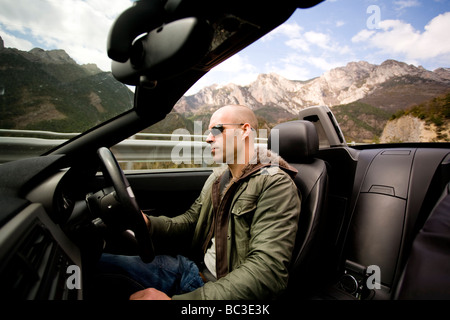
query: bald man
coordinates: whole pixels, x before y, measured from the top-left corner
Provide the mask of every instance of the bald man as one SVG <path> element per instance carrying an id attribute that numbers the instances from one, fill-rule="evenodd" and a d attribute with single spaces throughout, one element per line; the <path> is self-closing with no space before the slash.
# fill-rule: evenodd
<path id="1" fill-rule="evenodd" d="M 255 139 L 254 133 L 258 123 L 256 117 L 252 110 L 246 107 L 238 105 L 232 105 L 223 107 L 216 111 L 211 117 L 209 127 L 210 133 L 207 137 L 206 142 L 210 144 L 213 160 L 217 163 L 226 163 L 234 176 L 237 177 L 241 172 L 243 167 L 248 164 L 255 151 L 255 147 L 254 143 Z"/>
<path id="2" fill-rule="evenodd" d="M 130 299 L 157 300 L 162 299 L 273 299 L 280 295 L 287 286 L 288 268 L 294 245 L 300 208 L 300 199 L 293 179 L 298 172 L 276 154 L 268 150 L 258 150 L 254 142 L 257 123 L 256 115 L 248 107 L 239 105 L 227 105 L 217 110 L 211 117 L 206 141 L 210 146 L 214 161 L 227 165 L 214 170 L 205 183 L 201 193 L 189 210 L 177 217 L 162 217 L 144 216 L 157 252 L 172 252 L 183 243 L 191 243 L 189 251 L 179 255 L 157 255 L 154 261 L 148 264 L 143 263 L 139 257 L 129 257 L 104 254 L 100 262 L 100 268 L 110 274 L 120 275 L 122 295 L 131 294 Z M 107 290 L 109 298 L 114 297 L 111 290 Z M 122 284 L 125 278 L 128 282 L 128 286 Z"/>

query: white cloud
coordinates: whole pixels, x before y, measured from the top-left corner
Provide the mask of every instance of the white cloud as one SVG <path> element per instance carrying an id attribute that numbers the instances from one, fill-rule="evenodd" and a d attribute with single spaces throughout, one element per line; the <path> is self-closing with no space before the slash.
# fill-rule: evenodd
<path id="1" fill-rule="evenodd" d="M 315 30 L 307 30 L 295 22 L 282 25 L 263 38 L 265 42 L 273 41 L 273 46 L 280 46 L 284 45 L 288 48 L 281 49 L 277 52 L 283 51 L 283 54 L 276 57 L 266 64 L 265 71 L 267 73 L 271 72 L 279 74 L 287 79 L 298 80 L 307 80 L 317 76 L 324 72 L 347 63 L 354 55 L 349 46 L 341 44 L 333 35 L 333 30 L 328 30 L 323 32 Z M 335 23 L 338 27 L 346 23 L 342 20 Z M 283 44 L 279 42 L 274 42 L 282 40 Z"/>
<path id="2" fill-rule="evenodd" d="M 393 2 L 397 10 L 401 10 L 407 8 L 420 6 L 421 5 L 419 1 L 417 0 L 398 0 Z"/>
<path id="3" fill-rule="evenodd" d="M 80 63 L 96 63 L 102 70 L 110 70 L 110 61 L 106 54 L 107 35 L 116 16 L 132 5 L 131 0 L 89 0 L 85 1 L 69 0 L 16 0 L 14 1 L 3 1 L 0 5 L 0 22 L 4 30 L 4 34 L 8 33 L 10 38 L 12 33 L 22 34 L 24 38 L 33 39 L 39 47 L 64 49 L 70 56 Z M 24 43 L 18 48 L 24 50 L 28 49 L 28 43 Z"/>
<path id="4" fill-rule="evenodd" d="M 32 49 L 33 47 L 32 43 L 30 41 L 23 39 L 15 37 L 15 36 L 8 33 L 0 27 L 0 35 L 2 38 L 4 42 L 4 46 L 7 47 L 15 48 L 19 48 L 24 51 L 28 51 Z"/>
<path id="5" fill-rule="evenodd" d="M 424 32 L 419 39 L 420 47 L 415 49 L 417 50 L 414 52 L 418 58 L 423 58 L 432 57 L 443 54 L 450 54 L 449 29 L 450 31 L 450 12 L 436 16 L 425 28 Z"/>
<path id="6" fill-rule="evenodd" d="M 303 32 L 304 29 L 295 22 L 283 24 L 275 29 L 271 32 L 262 38 L 262 42 L 272 41 L 274 38 L 282 36 L 286 38 L 285 43 L 289 48 L 306 52 L 310 52 L 310 45 L 315 43 L 314 36 L 315 32 L 311 31 L 304 33 Z"/>
<path id="7" fill-rule="evenodd" d="M 248 61 L 246 58 L 239 54 L 236 54 L 234 55 L 217 66 L 213 69 L 217 72 L 221 72 L 232 73 L 245 71 L 246 72 L 251 72 L 257 69 L 250 63 Z"/>
<path id="8" fill-rule="evenodd" d="M 328 70 L 344 65 L 347 60 L 332 57 L 326 53 L 321 55 L 307 54 L 299 54 L 293 53 L 277 62 L 272 62 L 265 68 L 272 72 L 279 74 L 287 79 L 296 80 L 308 80 L 319 75 Z"/>
<path id="9" fill-rule="evenodd" d="M 315 45 L 323 49 L 330 49 L 330 36 L 326 34 L 318 32 L 313 31 L 309 31 L 304 34 L 305 40 L 309 43 Z"/>
<path id="10" fill-rule="evenodd" d="M 282 67 L 284 68 L 274 68 L 273 72 L 280 75 L 285 78 L 291 80 L 308 80 L 312 77 L 309 69 L 298 65 L 286 65 Z"/>
<path id="11" fill-rule="evenodd" d="M 425 27 L 423 32 L 416 30 L 411 24 L 398 20 L 384 20 L 379 23 L 380 30 L 370 31 L 362 30 L 352 38 L 352 42 L 364 42 L 371 47 L 379 49 L 381 53 L 388 54 L 401 59 L 403 58 L 409 61 L 424 60 L 428 59 L 439 58 L 449 64 L 450 62 L 450 43 L 448 40 L 448 33 L 450 29 L 450 12 L 439 15 L 431 20 Z"/>
<path id="12" fill-rule="evenodd" d="M 277 65 L 269 64 L 267 65 L 268 73 L 275 73 L 280 75 L 287 79 L 294 80 L 306 80 L 311 78 L 310 70 L 304 67 L 302 63 L 298 63 L 301 58 L 293 56 L 282 60 L 282 64 L 278 63 Z"/>
<path id="13" fill-rule="evenodd" d="M 271 40 L 275 37 L 281 35 L 286 37 L 290 39 L 293 39 L 301 37 L 301 33 L 304 29 L 296 23 L 294 22 L 292 23 L 286 23 L 279 26 L 266 35 L 261 39 L 262 42 Z"/>
<path id="14" fill-rule="evenodd" d="M 284 43 L 288 47 L 297 51 L 310 53 L 319 48 L 323 51 L 329 51 L 343 54 L 348 52 L 348 47 L 340 45 L 338 42 L 334 41 L 331 35 L 327 33 L 319 32 L 310 30 L 305 32 L 303 28 L 294 22 L 289 24 L 282 25 L 274 30 L 273 32 L 263 38 L 265 42 L 273 40 L 276 37 L 281 35 L 287 38 Z"/>
<path id="15" fill-rule="evenodd" d="M 317 57 L 311 56 L 313 57 L 308 57 L 307 61 L 312 65 L 319 69 L 324 70 L 322 71 L 327 71 L 334 68 L 341 66 L 344 64 L 342 61 L 337 61 L 329 59 L 325 57 Z"/>
<path id="16" fill-rule="evenodd" d="M 369 40 L 370 38 L 375 32 L 374 30 L 364 29 L 357 34 L 351 38 L 351 41 L 355 43 L 359 42 L 363 42 Z"/>
<path id="17" fill-rule="evenodd" d="M 243 86 L 255 81 L 260 72 L 255 66 L 248 62 L 248 59 L 244 56 L 236 53 L 235 55 L 226 60 L 211 70 L 194 84 L 185 95 L 190 95 L 194 94 L 204 87 L 214 84 L 221 86 L 231 83 Z"/>
<path id="18" fill-rule="evenodd" d="M 296 38 L 287 40 L 285 43 L 287 46 L 293 49 L 298 50 L 305 52 L 310 52 L 310 44 L 302 37 L 300 38 Z"/>

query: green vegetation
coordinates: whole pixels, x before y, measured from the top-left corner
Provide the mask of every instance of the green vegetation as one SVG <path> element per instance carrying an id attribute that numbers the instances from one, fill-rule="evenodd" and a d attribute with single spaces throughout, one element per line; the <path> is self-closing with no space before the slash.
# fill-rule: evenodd
<path id="1" fill-rule="evenodd" d="M 331 108 L 341 128 L 345 137 L 348 141 L 367 142 L 376 142 L 379 138 L 387 121 L 389 120 L 390 114 L 382 109 L 373 106 L 359 101 L 358 101 L 343 105 L 338 105 Z"/>
<path id="2" fill-rule="evenodd" d="M 174 130 L 179 129 L 187 129 L 192 135 L 194 132 L 194 125 L 193 121 L 187 118 L 182 114 L 174 112 L 171 112 L 161 121 L 151 126 L 142 132 L 152 133 L 171 134 Z"/>
<path id="3" fill-rule="evenodd" d="M 428 125 L 432 123 L 438 127 L 444 124 L 445 119 L 450 120 L 450 93 L 445 95 L 439 96 L 427 102 L 413 106 L 404 110 L 400 110 L 391 116 L 390 121 L 395 119 L 407 115 L 411 115 L 427 122 Z"/>
<path id="4" fill-rule="evenodd" d="M 254 111 L 258 119 L 258 127 L 261 129 L 270 129 L 278 123 L 291 120 L 294 120 L 294 116 L 290 113 L 285 110 L 276 108 L 272 106 L 265 106 Z"/>
<path id="5" fill-rule="evenodd" d="M 450 120 L 450 91 L 449 93 L 434 98 L 427 102 L 412 106 L 406 109 L 400 110 L 391 116 L 390 120 L 394 120 L 404 116 L 410 115 L 418 118 L 425 121 L 426 124 L 429 125 L 433 124 L 436 126 L 437 140 L 448 139 L 447 134 L 443 133 L 443 132 L 449 124 Z"/>
<path id="6" fill-rule="evenodd" d="M 93 74 L 81 66 L 68 63 L 48 63 L 27 60 L 18 50 L 5 50 L 0 51 L 0 85 L 3 89 L 3 93 L 0 97 L 0 127 L 10 129 L 23 129 L 68 132 L 82 132 L 132 107 L 132 92 L 125 86 L 114 80 L 111 74 L 103 72 Z"/>

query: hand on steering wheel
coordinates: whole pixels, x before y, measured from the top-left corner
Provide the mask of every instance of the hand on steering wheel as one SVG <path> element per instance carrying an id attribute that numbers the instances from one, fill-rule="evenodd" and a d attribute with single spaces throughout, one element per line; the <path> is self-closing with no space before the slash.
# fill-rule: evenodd
<path id="1" fill-rule="evenodd" d="M 133 231 L 137 242 L 139 255 L 144 263 L 151 262 L 154 258 L 154 251 L 152 241 L 144 218 L 135 197 L 131 187 L 129 183 L 112 152 L 107 148 L 103 147 L 98 149 L 97 153 L 101 161 L 103 174 L 110 179 L 115 190 L 118 201 L 120 202 L 123 208 L 123 224 Z"/>

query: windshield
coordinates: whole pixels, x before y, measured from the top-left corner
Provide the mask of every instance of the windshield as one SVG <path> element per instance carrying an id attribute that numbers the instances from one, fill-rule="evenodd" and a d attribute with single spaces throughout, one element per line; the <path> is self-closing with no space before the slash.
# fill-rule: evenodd
<path id="1" fill-rule="evenodd" d="M 106 55 L 106 41 L 109 27 L 120 12 L 130 6 L 131 1 L 115 1 L 102 3 L 98 1 L 53 1 L 49 0 L 29 1 L 20 0 L 16 2 L 4 1 L 0 2 L 0 124 L 1 162 L 39 155 L 51 149 L 69 139 L 133 107 L 133 94 L 132 90 L 114 79 L 110 72 L 110 63 Z"/>
<path id="2" fill-rule="evenodd" d="M 215 68 L 196 83 L 177 103 L 172 113 L 165 121 L 145 130 L 145 139 L 158 140 L 180 128 L 193 135 L 196 122 L 201 121 L 199 133 L 203 134 L 213 111 L 223 104 L 236 103 L 249 105 L 258 116 L 260 128 L 269 131 L 276 123 L 297 119 L 299 111 L 312 106 L 323 105 L 329 107 L 337 120 L 348 144 L 419 142 L 450 142 L 450 48 L 447 34 L 450 27 L 450 1 L 374 1 L 326 1 L 310 9 L 298 10 L 282 25 L 258 41 Z M 106 53 L 106 43 L 109 30 L 116 17 L 134 3 L 128 0 L 64 0 L 18 0 L 0 2 L 0 163 L 41 154 L 85 131 L 132 108 L 134 89 L 115 80 L 110 71 L 111 62 Z"/>

